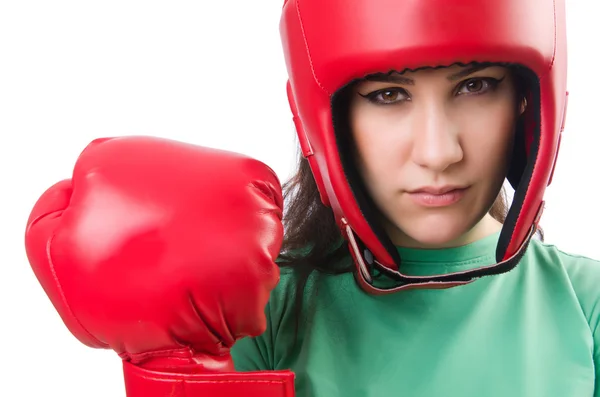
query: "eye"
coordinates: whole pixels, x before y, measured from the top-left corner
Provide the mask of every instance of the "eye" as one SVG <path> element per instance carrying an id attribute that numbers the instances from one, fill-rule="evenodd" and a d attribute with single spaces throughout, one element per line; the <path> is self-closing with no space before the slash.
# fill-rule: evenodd
<path id="1" fill-rule="evenodd" d="M 490 90 L 494 90 L 502 80 L 500 80 L 493 78 L 474 78 L 467 80 L 460 85 L 457 94 L 460 95 L 475 95 L 482 94 Z"/>
<path id="2" fill-rule="evenodd" d="M 369 100 L 370 102 L 381 105 L 388 105 L 398 103 L 406 100 L 410 100 L 405 90 L 399 87 L 397 88 L 388 88 L 375 91 L 371 93 L 365 95 L 359 94 Z"/>

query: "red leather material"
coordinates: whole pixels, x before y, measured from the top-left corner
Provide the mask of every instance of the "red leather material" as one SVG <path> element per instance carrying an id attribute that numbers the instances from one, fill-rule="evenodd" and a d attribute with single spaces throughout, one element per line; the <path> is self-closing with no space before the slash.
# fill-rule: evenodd
<path id="1" fill-rule="evenodd" d="M 286 371 L 244 372 L 236 373 L 194 374 L 178 374 L 147 370 L 136 366 L 124 361 L 124 372 L 126 393 L 128 397 L 233 397 L 291 397 L 295 396 L 294 387 L 294 372 Z"/>
<path id="2" fill-rule="evenodd" d="M 554 162 L 548 183 L 549 187 L 552 182 L 555 170 L 559 152 L 560 152 L 560 146 L 562 139 L 562 134 L 564 131 L 566 122 L 566 118 L 568 103 L 568 95 L 569 93 L 567 91 L 565 98 L 564 108 L 560 130 L 558 140 L 555 156 Z"/>
<path id="3" fill-rule="evenodd" d="M 312 149 L 311 164 L 320 178 L 319 187 L 324 204 L 331 206 L 342 230 L 341 218 L 345 218 L 361 240 L 382 265 L 397 271 L 398 266 L 365 219 L 355 199 L 341 164 L 332 121 L 331 104 L 332 96 L 351 81 L 375 73 L 476 62 L 503 62 L 519 64 L 531 70 L 539 78 L 541 119 L 540 126 L 539 150 L 534 167 L 521 208 L 516 215 L 516 226 L 510 231 L 508 247 L 503 259 L 514 257 L 529 233 L 550 177 L 556 154 L 566 92 L 566 38 L 564 0 L 428 0 L 424 1 L 364 0 L 347 1 L 287 0 L 279 24 L 289 78 L 288 95 L 294 103 L 292 111 Z M 536 111 L 537 106 L 528 106 L 528 112 Z M 527 138 L 532 139 L 534 132 L 530 130 Z"/>
<path id="4" fill-rule="evenodd" d="M 84 344 L 97 348 L 111 348 L 125 360 L 151 370 L 179 373 L 204 373 L 233 372 L 233 365 L 229 350 L 240 337 L 260 335 L 266 328 L 265 308 L 271 291 L 279 281 L 279 269 L 275 262 L 283 239 L 282 213 L 283 201 L 279 180 L 272 170 L 259 161 L 239 154 L 162 139 L 138 136 L 95 140 L 78 157 L 71 180 L 62 181 L 46 191 L 35 205 L 28 221 L 25 241 L 28 258 L 36 276 L 69 330 Z"/>
<path id="5" fill-rule="evenodd" d="M 323 179 L 321 175 L 320 168 L 314 155 L 309 138 L 304 130 L 302 123 L 298 115 L 297 107 L 296 106 L 289 82 L 287 84 L 287 93 L 289 102 L 293 116 L 293 120 L 299 141 L 300 146 L 304 157 L 308 160 L 315 182 L 320 193 L 320 198 L 323 203 L 328 206 L 330 205 L 323 183 Z"/>

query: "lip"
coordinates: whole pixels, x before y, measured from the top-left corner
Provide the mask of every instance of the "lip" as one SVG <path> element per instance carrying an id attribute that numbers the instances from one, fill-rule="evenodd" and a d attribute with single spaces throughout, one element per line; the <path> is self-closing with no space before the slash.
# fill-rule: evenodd
<path id="1" fill-rule="evenodd" d="M 442 207 L 449 206 L 458 202 L 463 198 L 468 188 L 463 186 L 452 186 L 449 185 L 443 186 L 436 187 L 432 186 L 422 187 L 408 192 L 409 196 L 416 204 L 427 207 Z"/>

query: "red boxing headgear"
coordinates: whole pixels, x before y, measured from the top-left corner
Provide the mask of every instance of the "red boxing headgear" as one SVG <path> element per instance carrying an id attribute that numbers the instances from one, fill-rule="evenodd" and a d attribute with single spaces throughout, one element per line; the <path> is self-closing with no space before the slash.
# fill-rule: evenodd
<path id="1" fill-rule="evenodd" d="M 468 283 L 482 276 L 504 273 L 516 266 L 535 231 L 542 211 L 545 188 L 550 183 L 564 123 L 566 104 L 566 28 L 564 0 L 287 0 L 283 7 L 280 29 L 289 76 L 288 96 L 303 154 L 308 160 L 324 204 L 332 207 L 336 220 L 349 244 L 357 269 L 357 279 L 365 290 L 372 293 L 383 293 L 412 288 L 444 288 Z M 513 64 L 527 73 L 530 82 L 524 126 L 518 134 L 508 179 L 515 189 L 514 199 L 501 233 L 496 253 L 497 264 L 462 272 L 423 277 L 402 274 L 399 254 L 373 214 L 372 202 L 358 178 L 347 153 L 340 147 L 341 139 L 335 120 L 335 94 L 348 84 L 371 74 L 470 63 Z M 395 287 L 386 289 L 374 285 L 372 275 L 374 269 L 399 282 Z"/>

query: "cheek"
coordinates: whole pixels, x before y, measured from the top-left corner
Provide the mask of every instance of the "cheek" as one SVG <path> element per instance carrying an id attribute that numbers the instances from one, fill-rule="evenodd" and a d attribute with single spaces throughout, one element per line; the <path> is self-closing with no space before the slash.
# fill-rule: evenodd
<path id="1" fill-rule="evenodd" d="M 509 160 L 514 133 L 515 113 L 512 102 L 507 101 L 497 103 L 478 110 L 472 109 L 461 112 L 459 122 L 462 138 L 462 144 L 466 160 L 471 162 L 477 168 L 488 173 L 503 173 Z"/>
<path id="2" fill-rule="evenodd" d="M 407 133 L 411 129 L 407 118 L 400 112 L 389 109 L 380 109 L 369 106 L 356 106 L 351 113 L 350 122 L 359 167 L 368 183 L 373 180 L 389 178 L 390 170 L 398 168 L 409 159 L 409 137 Z"/>

